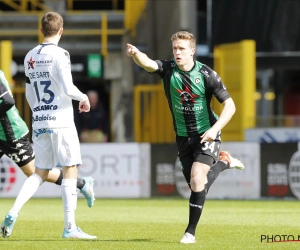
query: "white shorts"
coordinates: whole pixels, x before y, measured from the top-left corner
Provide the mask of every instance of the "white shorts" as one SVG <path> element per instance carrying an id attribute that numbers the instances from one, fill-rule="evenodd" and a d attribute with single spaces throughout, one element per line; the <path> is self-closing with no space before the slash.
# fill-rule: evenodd
<path id="1" fill-rule="evenodd" d="M 35 153 L 35 167 L 40 169 L 51 170 L 53 167 L 58 165 L 65 166 L 81 165 L 82 163 L 80 149 L 80 145 L 77 132 L 75 126 L 70 128 L 40 129 L 34 129 L 32 135 L 33 145 Z"/>

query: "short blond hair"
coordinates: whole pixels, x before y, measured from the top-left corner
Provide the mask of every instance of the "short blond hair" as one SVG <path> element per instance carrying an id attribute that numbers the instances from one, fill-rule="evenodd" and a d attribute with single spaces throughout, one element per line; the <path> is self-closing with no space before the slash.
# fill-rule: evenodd
<path id="1" fill-rule="evenodd" d="M 176 40 L 182 39 L 183 40 L 188 40 L 190 43 L 191 48 L 196 48 L 196 40 L 193 34 L 186 31 L 179 31 L 172 35 L 171 40 L 172 42 Z"/>

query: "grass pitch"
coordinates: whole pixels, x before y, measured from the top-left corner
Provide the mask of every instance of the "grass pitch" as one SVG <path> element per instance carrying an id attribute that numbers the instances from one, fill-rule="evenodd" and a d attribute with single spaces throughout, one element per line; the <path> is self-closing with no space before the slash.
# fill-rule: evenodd
<path id="1" fill-rule="evenodd" d="M 273 242 L 261 241 L 261 236 L 276 237 L 275 241 L 283 240 L 288 234 L 290 239 L 298 240 L 298 233 L 300 236 L 300 202 L 283 200 L 269 201 L 251 201 L 207 200 L 202 215 L 196 234 L 197 243 L 192 245 L 183 245 L 178 243 L 183 234 L 188 222 L 188 200 L 182 199 L 97 199 L 93 208 L 88 208 L 84 199 L 79 199 L 76 214 L 77 226 L 81 227 L 83 231 L 98 236 L 98 240 L 62 239 L 63 225 L 63 214 L 62 201 L 58 199 L 32 199 L 26 203 L 21 212 L 15 225 L 12 236 L 8 239 L 0 238 L 0 249 L 20 249 L 75 250 L 112 249 L 116 250 L 131 249 L 143 250 L 188 249 L 206 249 L 210 250 L 221 249 L 300 249 L 300 242 Z M 0 199 L 0 216 L 1 222 L 13 204 L 14 199 Z"/>

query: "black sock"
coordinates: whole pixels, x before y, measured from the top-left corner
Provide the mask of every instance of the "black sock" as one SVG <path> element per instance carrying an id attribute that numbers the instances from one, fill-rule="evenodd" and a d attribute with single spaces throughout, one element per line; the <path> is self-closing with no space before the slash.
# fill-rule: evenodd
<path id="1" fill-rule="evenodd" d="M 55 184 L 60 185 L 61 185 L 63 177 L 63 173 L 61 169 L 60 170 L 60 174 L 56 182 L 55 183 Z"/>
<path id="2" fill-rule="evenodd" d="M 203 208 L 206 196 L 206 191 L 205 189 L 200 192 L 193 192 L 191 189 L 191 194 L 189 202 L 189 222 L 188 226 L 185 231 L 193 235 L 195 235 L 196 227 L 200 219 L 200 218 Z"/>
<path id="3" fill-rule="evenodd" d="M 221 172 L 229 168 L 229 164 L 227 164 L 221 161 L 217 161 L 217 163 L 212 166 L 209 171 L 207 175 L 208 182 L 207 183 L 205 187 L 207 193 L 209 189 L 214 182 L 217 178 L 220 172 Z"/>
<path id="4" fill-rule="evenodd" d="M 81 178 L 77 178 L 77 187 L 80 191 L 82 189 L 85 184 L 85 180 Z"/>
<path id="5" fill-rule="evenodd" d="M 77 178 L 77 188 L 81 190 L 85 184 L 85 180 L 81 178 Z M 60 174 L 56 182 L 55 183 L 55 184 L 60 185 L 61 185 L 63 177 L 63 173 L 61 169 L 60 171 Z"/>

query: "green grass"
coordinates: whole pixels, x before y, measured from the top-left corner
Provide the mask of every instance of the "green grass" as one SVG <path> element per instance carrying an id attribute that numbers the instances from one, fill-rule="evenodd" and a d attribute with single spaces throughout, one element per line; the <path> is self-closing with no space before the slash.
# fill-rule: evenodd
<path id="1" fill-rule="evenodd" d="M 85 250 L 102 249 L 111 249 L 118 250 L 128 249 L 132 250 L 157 249 L 161 250 L 170 249 L 211 249 L 300 249 L 300 242 L 261 243 L 260 239 L 261 235 L 292 235 L 298 240 L 300 220 L 300 201 L 272 201 L 268 200 L 262 201 L 251 201 L 207 200 L 196 234 L 197 243 L 193 245 L 183 245 L 178 243 L 184 232 L 188 219 L 188 201 L 183 199 L 97 199 L 92 209 L 87 207 L 84 199 L 78 200 L 78 206 L 76 212 L 76 222 L 85 232 L 98 236 L 98 240 L 61 239 L 63 227 L 63 211 L 61 199 L 31 199 L 23 208 L 15 225 L 12 236 L 8 239 L 0 238 L 0 249 L 30 249 L 61 250 L 68 249 L 72 250 L 79 249 Z M 0 199 L 0 219 L 2 220 L 13 204 L 14 199 Z"/>

